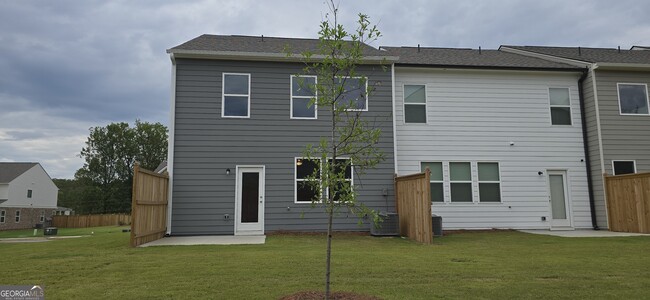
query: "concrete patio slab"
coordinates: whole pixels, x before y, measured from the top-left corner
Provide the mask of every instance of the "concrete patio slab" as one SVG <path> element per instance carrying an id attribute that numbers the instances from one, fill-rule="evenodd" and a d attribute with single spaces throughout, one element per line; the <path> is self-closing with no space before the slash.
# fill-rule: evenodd
<path id="1" fill-rule="evenodd" d="M 541 230 L 518 230 L 522 232 L 534 234 L 547 235 L 563 237 L 617 237 L 640 236 L 650 236 L 650 234 L 631 233 L 623 232 L 615 232 L 604 230 L 565 230 L 561 231 Z"/>
<path id="2" fill-rule="evenodd" d="M 185 245 L 230 245 L 253 244 L 264 244 L 266 236 L 262 235 L 255 235 L 253 236 L 175 236 L 167 237 L 148 243 L 139 246 L 139 247 L 162 246 Z"/>

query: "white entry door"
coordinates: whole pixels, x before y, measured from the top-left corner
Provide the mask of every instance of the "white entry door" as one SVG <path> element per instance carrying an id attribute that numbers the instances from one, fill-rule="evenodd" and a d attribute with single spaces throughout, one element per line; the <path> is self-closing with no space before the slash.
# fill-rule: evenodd
<path id="1" fill-rule="evenodd" d="M 262 235 L 264 232 L 264 195 L 265 177 L 264 166 L 237 166 L 236 189 L 235 227 L 235 235 Z"/>
<path id="2" fill-rule="evenodd" d="M 571 223 L 568 192 L 566 176 L 566 171 L 548 171 L 549 198 L 549 202 L 551 213 L 551 229 L 571 229 Z"/>

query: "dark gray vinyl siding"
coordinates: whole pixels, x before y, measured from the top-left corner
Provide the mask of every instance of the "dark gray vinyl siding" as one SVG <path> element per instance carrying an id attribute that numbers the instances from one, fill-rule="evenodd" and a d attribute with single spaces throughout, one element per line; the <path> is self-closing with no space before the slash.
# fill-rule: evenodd
<path id="1" fill-rule="evenodd" d="M 637 172 L 650 172 L 650 115 L 620 115 L 618 98 L 617 83 L 639 83 L 650 85 L 650 72 L 596 71 L 596 80 L 603 149 L 605 172 L 613 175 L 612 160 L 636 160 Z M 594 186 L 597 194 L 599 225 L 606 224 L 603 190 L 604 190 L 602 178 L 598 178 L 600 184 Z M 603 172 L 598 165 L 598 169 L 594 169 L 594 179 Z M 591 150 L 597 151 L 597 148 Z"/>
<path id="2" fill-rule="evenodd" d="M 203 234 L 234 234 L 235 179 L 235 166 L 240 165 L 264 165 L 266 169 L 265 231 L 287 230 L 298 231 L 318 231 L 325 230 L 326 221 L 325 214 L 307 204 L 294 204 L 294 158 L 302 156 L 302 151 L 308 143 L 317 144 L 321 136 L 327 136 L 330 122 L 324 109 L 318 110 L 318 120 L 290 120 L 290 75 L 302 73 L 302 65 L 289 63 L 177 59 L 176 80 L 175 130 L 173 178 L 172 235 Z M 355 177 L 355 187 L 360 196 L 359 200 L 371 208 L 394 211 L 393 175 L 394 171 L 391 83 L 390 72 L 384 72 L 380 66 L 364 66 L 358 70 L 369 76 L 369 85 L 378 87 L 369 100 L 369 111 L 363 113 L 383 131 L 379 146 L 386 157 L 385 161 L 359 178 Z M 224 73 L 251 73 L 251 111 L 249 119 L 221 118 L 221 80 Z M 357 219 L 342 213 L 335 222 L 335 230 L 367 230 L 369 226 L 358 227 Z M 225 213 L 231 216 L 229 220 L 224 220 Z M 226 169 L 231 169 L 231 174 L 226 176 Z M 387 190 L 388 196 L 383 196 L 383 190 Z M 382 85 L 373 85 L 380 80 Z"/>

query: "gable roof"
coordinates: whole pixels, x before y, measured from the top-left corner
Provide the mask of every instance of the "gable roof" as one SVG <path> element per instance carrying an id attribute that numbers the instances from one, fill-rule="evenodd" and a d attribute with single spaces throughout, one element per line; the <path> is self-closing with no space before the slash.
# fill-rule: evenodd
<path id="1" fill-rule="evenodd" d="M 23 162 L 0 162 L 0 184 L 4 184 L 9 183 L 22 174 L 33 167 L 39 163 Z"/>
<path id="2" fill-rule="evenodd" d="M 578 70 L 575 66 L 507 52 L 496 50 L 492 50 L 461 48 L 441 48 L 419 47 L 385 47 L 383 46 L 379 48 L 399 57 L 398 65 L 419 65 L 439 67 L 460 68 L 481 68 L 504 69 L 519 69 L 556 70 L 573 71 Z"/>
<path id="3" fill-rule="evenodd" d="M 306 51 L 316 54 L 319 52 L 319 39 L 297 38 L 267 37 L 263 36 L 227 35 L 216 35 L 204 34 L 184 43 L 167 50 L 167 53 L 184 55 L 214 55 L 262 58 L 288 58 L 295 57 Z M 397 59 L 388 57 L 386 52 L 376 49 L 366 44 L 362 44 L 362 52 L 366 59 L 381 58 L 392 60 Z M 287 50 L 288 50 L 294 55 L 287 57 Z"/>
<path id="4" fill-rule="evenodd" d="M 620 50 L 616 48 L 596 48 L 574 47 L 559 47 L 537 46 L 514 46 L 504 45 L 500 47 L 505 47 L 518 50 L 547 55 L 590 63 L 613 63 L 636 64 L 650 64 L 650 51 L 626 50 Z"/>

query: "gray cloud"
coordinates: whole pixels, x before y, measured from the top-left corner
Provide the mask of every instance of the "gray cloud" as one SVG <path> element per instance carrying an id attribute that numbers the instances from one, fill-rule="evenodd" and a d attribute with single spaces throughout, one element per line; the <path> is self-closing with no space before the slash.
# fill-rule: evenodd
<path id="1" fill-rule="evenodd" d="M 263 1 L 241 0 L 219 1 L 93 1 L 0 1 L 0 155 L 0 160 L 27 161 L 41 161 L 52 177 L 71 177 L 83 162 L 77 155 L 83 146 L 89 127 L 120 121 L 133 122 L 136 118 L 167 124 L 169 118 L 170 62 L 165 50 L 204 33 L 307 37 L 316 37 L 319 23 L 327 11 L 324 1 Z M 594 1 L 586 2 L 546 1 L 340 1 L 340 21 L 349 29 L 353 28 L 357 12 L 368 14 L 374 22 L 378 22 L 384 37 L 373 45 L 415 45 L 443 47 L 497 48 L 500 44 L 615 47 L 619 45 L 626 49 L 635 44 L 649 44 L 650 22 L 647 18 L 650 2 L 640 1 Z"/>

